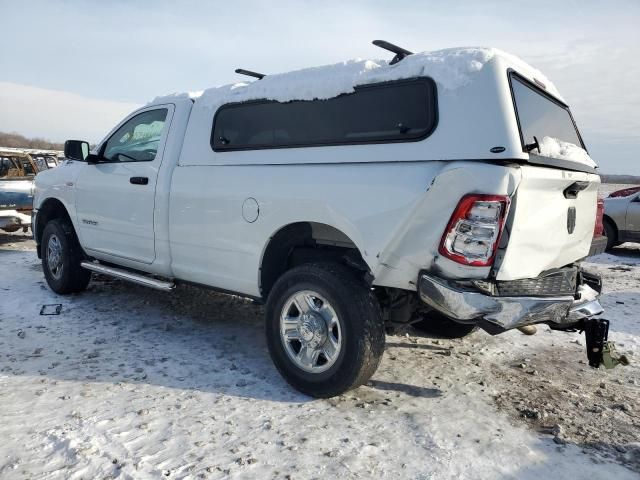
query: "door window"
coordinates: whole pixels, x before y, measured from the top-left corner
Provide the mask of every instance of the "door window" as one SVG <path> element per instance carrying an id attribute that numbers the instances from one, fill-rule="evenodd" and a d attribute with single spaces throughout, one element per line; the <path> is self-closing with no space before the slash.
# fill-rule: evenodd
<path id="1" fill-rule="evenodd" d="M 164 108 L 155 110 L 146 111 L 133 117 L 120 127 L 108 140 L 104 148 L 103 157 L 109 161 L 124 162 L 153 161 L 156 156 L 168 111 Z"/>
<path id="2" fill-rule="evenodd" d="M 8 177 L 11 170 L 16 168 L 13 162 L 7 157 L 0 157 L 0 178 L 4 178 Z"/>
<path id="3" fill-rule="evenodd" d="M 15 157 L 0 157 L 0 178 L 26 178 L 33 177 L 35 173 L 29 162 L 23 163 L 21 158 Z"/>

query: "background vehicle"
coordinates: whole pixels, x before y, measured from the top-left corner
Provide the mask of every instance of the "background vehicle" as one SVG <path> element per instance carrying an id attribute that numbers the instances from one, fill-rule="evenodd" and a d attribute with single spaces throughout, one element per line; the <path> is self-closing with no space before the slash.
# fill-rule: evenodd
<path id="1" fill-rule="evenodd" d="M 11 232 L 29 228 L 31 221 L 30 213 L 32 209 L 33 196 L 32 192 L 33 186 L 33 179 L 40 170 L 29 154 L 16 149 L 0 149 L 0 230 Z"/>
<path id="2" fill-rule="evenodd" d="M 92 270 L 168 291 L 182 281 L 231 292 L 266 302 L 266 339 L 275 366 L 294 387 L 313 396 L 333 396 L 363 383 L 374 373 L 383 353 L 385 326 L 414 323 L 426 330 L 460 336 L 479 326 L 493 334 L 537 323 L 548 323 L 558 329 L 574 328 L 601 312 L 598 279 L 582 270 L 579 262 L 589 254 L 595 227 L 599 178 L 566 104 L 549 79 L 520 60 L 493 49 L 454 49 L 417 55 L 382 41 L 375 43 L 396 53 L 392 62 L 358 61 L 265 77 L 255 82 L 211 89 L 196 97 L 185 94 L 159 98 L 122 120 L 90 154 L 87 142 L 67 141 L 64 155 L 73 160 L 37 176 L 33 230 L 47 283 L 57 293 L 79 292 L 87 286 Z"/>
<path id="3" fill-rule="evenodd" d="M 614 192 L 608 197 L 604 199 L 605 210 L 604 213 L 604 226 L 607 238 L 607 248 L 608 250 L 619 244 L 626 242 L 640 242 L 640 187 L 636 188 L 631 187 L 620 191 Z"/>
<path id="4" fill-rule="evenodd" d="M 40 171 L 45 170 L 49 168 L 53 168 L 57 167 L 63 157 L 63 152 L 54 150 L 26 149 L 24 149 L 24 152 L 29 154 L 37 165 Z"/>

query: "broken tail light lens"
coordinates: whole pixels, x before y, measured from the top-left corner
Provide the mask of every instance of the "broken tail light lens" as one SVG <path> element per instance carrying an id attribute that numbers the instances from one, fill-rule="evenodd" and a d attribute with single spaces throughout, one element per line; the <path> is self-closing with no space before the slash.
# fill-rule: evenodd
<path id="1" fill-rule="evenodd" d="M 492 266 L 497 247 L 502 233 L 509 204 L 509 197 L 500 195 L 471 194 L 463 197 L 456 208 L 443 235 L 439 249 L 440 254 L 460 264 L 472 266 Z"/>

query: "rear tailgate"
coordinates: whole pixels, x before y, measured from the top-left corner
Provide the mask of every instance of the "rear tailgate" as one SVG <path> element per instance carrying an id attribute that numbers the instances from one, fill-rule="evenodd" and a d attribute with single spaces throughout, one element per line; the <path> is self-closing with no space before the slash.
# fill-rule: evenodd
<path id="1" fill-rule="evenodd" d="M 597 200 L 600 177 L 594 174 L 528 165 L 522 165 L 521 169 L 522 175 L 521 180 L 513 197 L 505 234 L 509 234 L 506 248 L 498 256 L 496 264 L 498 280 L 511 280 L 536 277 L 544 271 L 565 266 L 588 256 L 592 240 L 596 218 Z"/>

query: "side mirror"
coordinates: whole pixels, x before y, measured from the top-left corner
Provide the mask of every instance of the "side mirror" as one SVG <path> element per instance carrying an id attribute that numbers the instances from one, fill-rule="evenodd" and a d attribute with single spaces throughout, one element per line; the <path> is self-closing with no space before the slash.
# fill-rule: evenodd
<path id="1" fill-rule="evenodd" d="M 75 140 L 66 140 L 64 148 L 64 153 L 65 157 L 72 160 L 85 161 L 89 155 L 89 143 L 85 141 Z"/>

